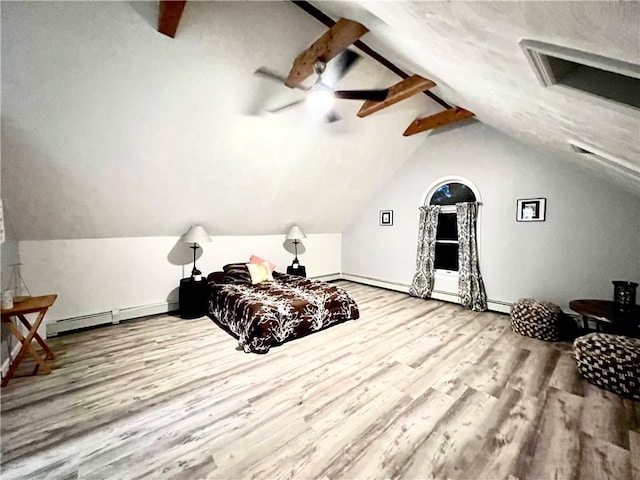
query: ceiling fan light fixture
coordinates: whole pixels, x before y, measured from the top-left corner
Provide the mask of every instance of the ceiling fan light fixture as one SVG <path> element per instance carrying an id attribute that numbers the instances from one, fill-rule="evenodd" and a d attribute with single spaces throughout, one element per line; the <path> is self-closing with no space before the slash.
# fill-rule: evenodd
<path id="1" fill-rule="evenodd" d="M 325 113 L 329 112 L 335 106 L 335 97 L 333 91 L 327 88 L 317 87 L 316 85 L 307 96 L 306 100 L 306 104 L 308 108 L 316 112 Z"/>

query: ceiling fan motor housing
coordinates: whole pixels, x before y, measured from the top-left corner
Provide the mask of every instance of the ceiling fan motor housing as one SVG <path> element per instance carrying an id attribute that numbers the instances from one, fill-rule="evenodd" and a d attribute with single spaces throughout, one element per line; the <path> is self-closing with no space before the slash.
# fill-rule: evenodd
<path id="1" fill-rule="evenodd" d="M 317 60 L 314 64 L 314 69 L 315 73 L 319 76 L 325 71 L 326 67 L 326 63 L 320 60 Z"/>

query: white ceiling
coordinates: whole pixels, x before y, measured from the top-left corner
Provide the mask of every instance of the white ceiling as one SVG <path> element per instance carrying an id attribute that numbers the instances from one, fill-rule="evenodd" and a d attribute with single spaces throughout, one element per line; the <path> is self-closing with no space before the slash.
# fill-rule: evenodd
<path id="1" fill-rule="evenodd" d="M 478 119 L 524 142 L 563 158 L 582 163 L 616 179 L 624 187 L 640 195 L 640 110 L 559 86 L 544 87 L 539 83 L 519 44 L 525 38 L 640 65 L 640 2 L 549 1 L 487 2 L 440 2 L 420 1 L 382 2 L 361 0 L 350 2 L 311 2 L 334 18 L 343 16 L 363 22 L 371 31 L 362 40 L 410 72 L 420 74 L 435 81 L 438 86 L 434 89 L 448 101 L 473 111 Z M 619 162 L 622 168 L 613 168 L 584 155 L 570 152 L 569 140 L 575 140 Z"/>
<path id="2" fill-rule="evenodd" d="M 290 2 L 190 2 L 186 6 L 175 40 L 156 32 L 157 6 L 156 2 L 2 2 L 2 192 L 7 216 L 20 239 L 97 238 L 182 234 L 191 223 L 203 223 L 213 235 L 284 233 L 292 223 L 300 223 L 307 232 L 339 232 L 415 150 L 430 138 L 428 133 L 406 138 L 400 134 L 413 119 L 442 109 L 422 94 L 362 120 L 354 117 L 360 102 L 341 101 L 338 108 L 344 121 L 333 124 L 318 123 L 300 106 L 279 115 L 258 114 L 262 108 L 280 105 L 300 94 L 252 75 L 262 64 L 286 74 L 294 57 L 327 29 Z M 615 177 L 620 186 L 640 193 L 634 171 L 640 171 L 640 116 L 638 110 L 613 106 L 539 85 L 517 42 L 526 37 L 640 64 L 639 3 L 545 2 L 494 3 L 414 2 L 313 2 L 335 19 L 342 16 L 363 22 L 371 31 L 362 39 L 407 72 L 424 75 L 439 83 L 435 90 L 444 99 L 474 112 L 479 119 L 562 160 L 591 163 L 600 174 Z M 366 57 L 339 83 L 341 88 L 378 88 L 396 83 L 400 78 Z M 571 152 L 566 141 L 574 138 L 630 163 L 633 173 L 623 174 Z"/>

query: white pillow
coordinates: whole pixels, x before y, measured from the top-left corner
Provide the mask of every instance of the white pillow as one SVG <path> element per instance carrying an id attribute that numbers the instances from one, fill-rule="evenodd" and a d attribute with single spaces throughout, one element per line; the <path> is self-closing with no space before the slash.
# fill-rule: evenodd
<path id="1" fill-rule="evenodd" d="M 273 277 L 270 270 L 269 266 L 269 262 L 264 262 L 262 263 L 248 263 L 247 265 L 251 278 L 252 284 L 257 284 L 263 282 L 269 281 L 273 281 Z"/>

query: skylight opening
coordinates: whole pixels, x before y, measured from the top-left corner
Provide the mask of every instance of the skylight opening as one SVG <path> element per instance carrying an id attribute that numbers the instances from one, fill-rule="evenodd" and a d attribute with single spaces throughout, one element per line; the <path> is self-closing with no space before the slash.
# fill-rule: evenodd
<path id="1" fill-rule="evenodd" d="M 520 43 L 538 79 L 544 86 L 559 85 L 600 97 L 612 101 L 640 109 L 640 65 L 633 64 L 597 55 L 530 40 L 524 40 Z"/>

